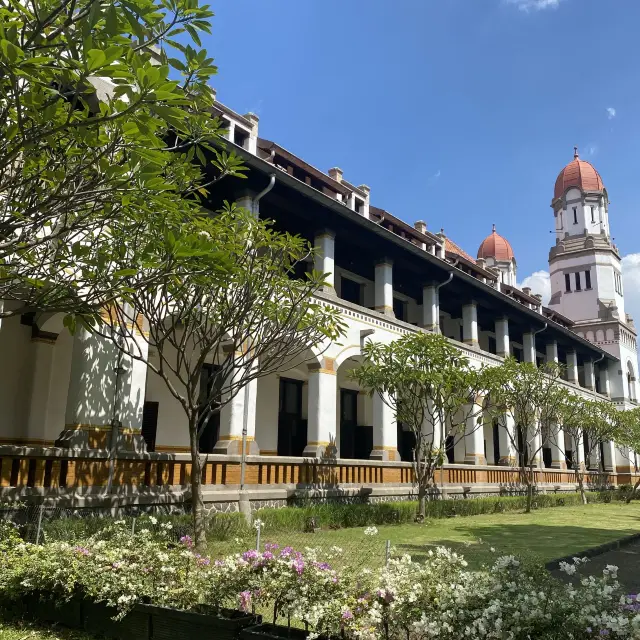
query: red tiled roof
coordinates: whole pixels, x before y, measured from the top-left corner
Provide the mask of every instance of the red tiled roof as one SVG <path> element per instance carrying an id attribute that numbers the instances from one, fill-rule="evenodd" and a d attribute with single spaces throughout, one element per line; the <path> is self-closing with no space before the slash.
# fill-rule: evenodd
<path id="1" fill-rule="evenodd" d="M 458 255 L 474 263 L 475 263 L 475 259 L 471 255 L 466 252 L 449 238 L 445 238 L 445 251 Z"/>
<path id="2" fill-rule="evenodd" d="M 567 164 L 557 177 L 554 190 L 554 200 L 562 197 L 568 188 L 574 186 L 586 191 L 600 191 L 604 190 L 604 184 L 597 170 L 588 162 L 580 160 L 576 148 L 574 155 L 574 160 Z"/>
<path id="3" fill-rule="evenodd" d="M 506 261 L 514 259 L 514 252 L 509 242 L 503 237 L 497 233 L 494 224 L 492 232 L 481 244 L 478 251 L 477 257 L 484 259 L 491 257 L 499 261 Z"/>

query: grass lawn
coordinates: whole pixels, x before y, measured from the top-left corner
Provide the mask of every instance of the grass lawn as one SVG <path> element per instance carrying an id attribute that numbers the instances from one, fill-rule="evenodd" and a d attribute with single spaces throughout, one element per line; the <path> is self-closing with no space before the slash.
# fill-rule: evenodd
<path id="1" fill-rule="evenodd" d="M 60 627 L 56 628 L 51 626 L 46 627 L 26 622 L 0 618 L 0 640 L 93 640 L 88 636 L 82 633 Z"/>
<path id="2" fill-rule="evenodd" d="M 478 568 L 483 564 L 492 562 L 496 555 L 515 554 L 544 562 L 581 551 L 640 531 L 640 503 L 612 503 L 542 509 L 527 514 L 515 512 L 431 520 L 422 525 L 413 524 L 380 526 L 378 536 L 364 536 L 363 528 L 323 531 L 313 534 L 291 533 L 262 531 L 262 543 L 277 542 L 280 546 L 289 545 L 297 549 L 311 547 L 326 550 L 335 545 L 344 549 L 347 562 L 356 566 L 376 566 L 384 563 L 386 540 L 390 540 L 397 553 L 408 553 L 418 560 L 430 547 L 443 545 L 462 553 L 473 567 Z M 211 542 L 211 554 L 215 557 L 250 547 L 253 541 L 244 540 L 238 543 Z"/>

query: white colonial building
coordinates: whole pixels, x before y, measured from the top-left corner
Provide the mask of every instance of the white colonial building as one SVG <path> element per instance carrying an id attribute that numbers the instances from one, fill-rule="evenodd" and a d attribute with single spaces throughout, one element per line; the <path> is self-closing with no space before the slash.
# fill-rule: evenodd
<path id="1" fill-rule="evenodd" d="M 229 142 L 249 167 L 248 180 L 222 180 L 211 198 L 235 200 L 274 222 L 275 228 L 299 234 L 319 248 L 316 267 L 329 275 L 328 287 L 317 297 L 340 310 L 348 326 L 345 338 L 318 354 L 311 353 L 295 368 L 251 382 L 247 393 L 239 394 L 208 426 L 200 441 L 201 452 L 209 454 L 203 475 L 213 501 L 231 500 L 237 490 L 243 425 L 247 419 L 247 484 L 266 500 L 278 486 L 284 491 L 323 486 L 396 494 L 410 491 L 412 441 L 383 402 L 362 392 L 347 373 L 360 363 L 364 340 L 389 342 L 412 331 L 436 331 L 450 338 L 476 366 L 498 364 L 507 354 L 528 362 L 558 361 L 566 366 L 566 386 L 589 398 L 607 398 L 619 408 L 635 407 L 637 361 L 635 328 L 624 310 L 620 257 L 610 238 L 607 192 L 595 168 L 577 157 L 562 170 L 556 182 L 553 200 L 557 239 L 549 258 L 553 294 L 548 308 L 529 289 L 518 289 L 515 254 L 509 242 L 494 230 L 481 244 L 475 259 L 442 232 L 430 233 L 424 221 L 411 225 L 373 204 L 369 186 L 351 184 L 338 167 L 322 172 L 277 144 L 258 137 L 258 119 L 254 114 L 240 115 L 216 102 L 219 113 L 229 124 Z M 140 363 L 118 363 L 112 346 L 85 332 L 70 336 L 58 316 L 30 315 L 4 320 L 0 331 L 0 352 L 7 364 L 0 375 L 0 486 L 5 491 L 88 491 L 111 482 L 127 491 L 143 486 L 172 491 L 189 483 L 188 435 L 184 413 L 163 382 Z M 514 482 L 506 467 L 515 459 L 505 432 L 488 421 L 452 446 L 446 442 L 448 462 L 442 481 L 452 487 L 479 486 L 492 491 Z M 561 438 L 558 444 L 547 443 L 541 456 L 539 481 L 544 485 L 571 486 L 561 449 L 572 450 L 576 444 Z M 631 463 L 610 443 L 602 443 L 602 470 L 614 482 L 630 481 Z M 329 443 L 337 449 L 338 459 L 326 464 L 322 457 Z M 258 202 L 254 199 L 274 177 L 276 183 Z M 429 211 L 405 212 L 410 217 L 428 217 Z"/>

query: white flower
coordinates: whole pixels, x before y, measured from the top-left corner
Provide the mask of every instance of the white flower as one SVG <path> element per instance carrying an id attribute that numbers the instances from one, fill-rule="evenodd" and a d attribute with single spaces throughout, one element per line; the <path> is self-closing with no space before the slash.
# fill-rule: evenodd
<path id="1" fill-rule="evenodd" d="M 263 520 L 257 519 L 253 521 L 253 527 L 257 530 L 259 530 L 263 528 L 264 526 Z"/>
<path id="2" fill-rule="evenodd" d="M 374 536 L 378 534 L 378 529 L 374 526 L 369 526 L 371 527 L 367 527 L 364 531 L 364 535 L 370 536 Z"/>
<path id="3" fill-rule="evenodd" d="M 154 516 L 150 516 L 149 521 L 150 519 L 151 524 L 156 525 L 158 521 L 157 520 Z"/>

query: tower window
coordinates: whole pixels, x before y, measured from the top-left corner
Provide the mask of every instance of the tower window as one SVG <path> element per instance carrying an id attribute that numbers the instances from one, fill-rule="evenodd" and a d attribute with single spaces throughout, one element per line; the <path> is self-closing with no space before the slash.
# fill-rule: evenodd
<path id="1" fill-rule="evenodd" d="M 591 222 L 594 223 L 595 223 L 595 211 L 594 207 L 591 207 Z"/>
<path id="2" fill-rule="evenodd" d="M 570 274 L 565 274 L 565 280 L 566 292 L 571 292 L 571 285 Z"/>
<path id="3" fill-rule="evenodd" d="M 575 275 L 575 283 L 576 291 L 580 291 L 581 289 L 581 283 L 580 272 L 576 272 Z"/>
<path id="4" fill-rule="evenodd" d="M 591 278 L 590 271 L 588 270 L 586 271 L 585 272 L 585 288 L 587 289 L 591 289 L 592 287 L 591 282 Z"/>
<path id="5" fill-rule="evenodd" d="M 578 224 L 577 207 L 573 207 L 573 216 L 574 220 L 573 224 L 576 225 Z"/>

